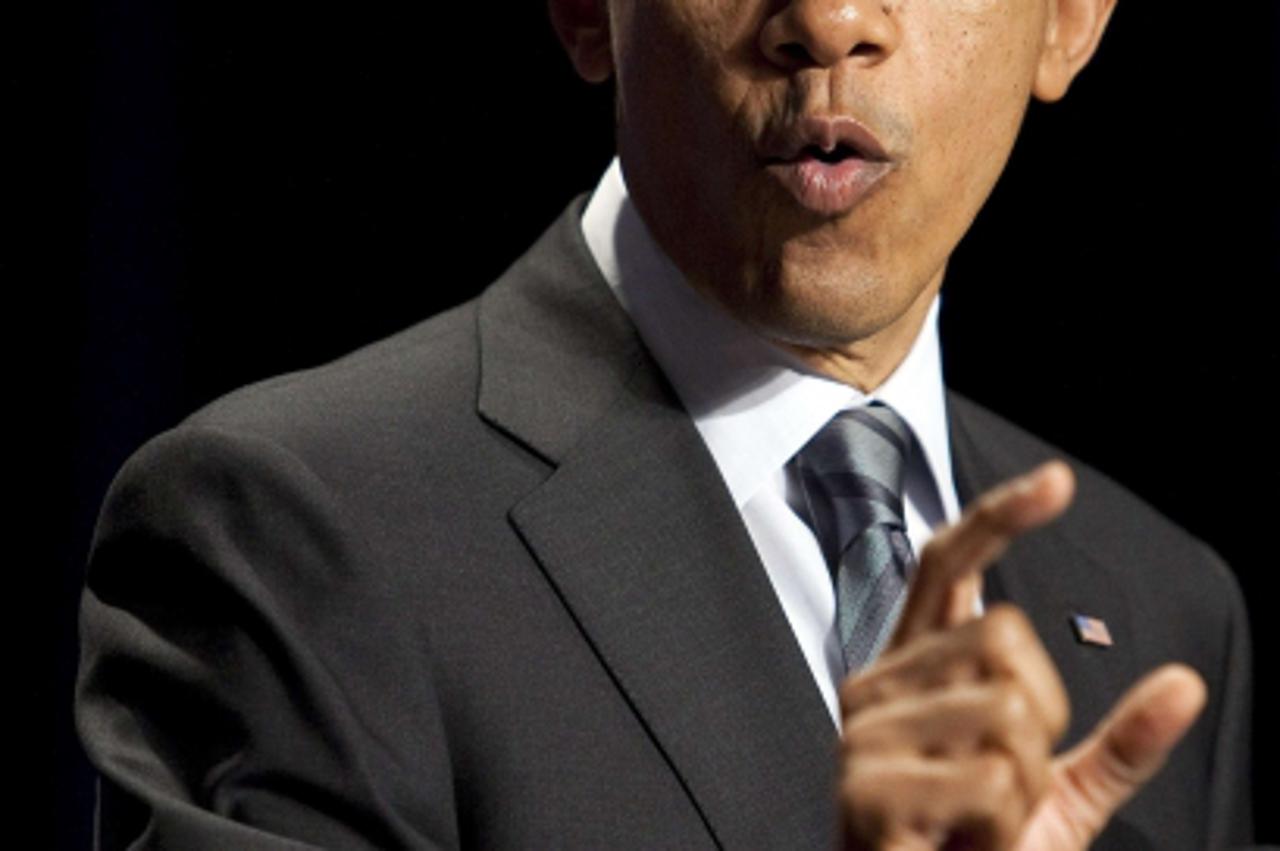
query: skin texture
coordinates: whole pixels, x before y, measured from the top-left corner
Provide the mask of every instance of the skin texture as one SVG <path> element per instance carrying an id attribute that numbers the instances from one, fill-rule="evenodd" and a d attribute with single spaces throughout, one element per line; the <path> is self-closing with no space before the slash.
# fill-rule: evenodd
<path id="1" fill-rule="evenodd" d="M 1055 3 L 1044 0 L 807 0 L 612 0 L 552 0 L 553 17 L 581 74 L 589 79 L 617 78 L 619 153 L 632 198 L 655 236 L 694 286 L 771 340 L 789 346 L 818 370 L 866 390 L 880 384 L 907 352 L 942 281 L 948 257 L 985 201 L 1007 160 L 1030 97 L 1057 98 L 1092 51 L 1110 3 L 1094 0 Z M 874 132 L 896 166 L 854 209 L 840 216 L 817 215 L 796 203 L 764 170 L 761 148 L 771 130 L 805 116 L 852 117 Z M 1061 23 L 1079 21 L 1083 34 Z"/>
<path id="2" fill-rule="evenodd" d="M 943 280 L 948 257 L 984 203 L 1008 158 L 1030 98 L 1057 100 L 1093 53 L 1112 9 L 1108 0 L 549 0 L 553 23 L 579 73 L 591 82 L 616 78 L 619 154 L 633 200 L 656 239 L 696 288 L 766 338 L 794 352 L 818 371 L 867 391 L 882 383 L 907 353 Z M 1025 616 L 1013 606 L 994 606 L 978 619 L 972 614 L 981 574 L 1017 536 L 1053 520 L 1066 509 L 1075 488 L 1069 468 L 1054 462 L 985 495 L 924 548 L 901 621 L 885 654 L 842 685 L 843 745 L 839 788 L 846 846 L 852 849 L 1013 848 L 1023 851 L 1075 851 L 1086 848 L 1112 815 L 1158 768 L 1205 704 L 1204 682 L 1185 666 L 1165 666 L 1138 682 L 1084 743 L 1055 758 L 1052 748 L 1066 728 L 1070 706 L 1057 672 Z M 768 174 L 762 149 L 776 129 L 805 117 L 852 117 L 873 132 L 895 167 L 852 208 L 821 214 L 803 206 Z"/>
<path id="3" fill-rule="evenodd" d="M 982 496 L 955 525 L 940 531 L 925 548 L 900 621 L 885 653 L 869 668 L 845 681 L 840 691 L 843 725 L 840 793 L 848 849 L 1016 848 L 1020 851 L 1076 851 L 1087 848 L 1111 817 L 1157 770 L 1202 709 L 1206 698 L 1203 680 L 1187 666 L 1164 665 L 1137 683 L 1083 743 L 1054 758 L 1051 748 L 1066 728 L 1070 708 L 1059 676 L 1025 616 L 1012 605 L 993 606 L 979 619 L 972 612 L 977 579 L 1017 536 L 1053 520 L 1070 504 L 1075 482 L 1067 466 L 1054 461 Z"/>

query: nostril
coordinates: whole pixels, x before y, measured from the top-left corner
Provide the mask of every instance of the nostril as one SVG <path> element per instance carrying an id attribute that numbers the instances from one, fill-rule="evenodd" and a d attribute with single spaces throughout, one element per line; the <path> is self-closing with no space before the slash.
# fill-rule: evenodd
<path id="1" fill-rule="evenodd" d="M 852 59 L 856 64 L 870 66 L 882 61 L 895 50 L 900 35 L 898 24 L 879 8 L 880 0 L 843 0 L 839 4 L 823 1 L 803 2 L 799 0 L 761 0 L 777 10 L 766 17 L 758 33 L 757 46 L 767 60 L 782 70 L 793 73 L 813 68 L 828 68 Z"/>
<path id="2" fill-rule="evenodd" d="M 805 46 L 798 42 L 788 42 L 777 46 L 778 53 L 789 62 L 801 66 L 807 66 L 815 64 L 813 57 Z"/>

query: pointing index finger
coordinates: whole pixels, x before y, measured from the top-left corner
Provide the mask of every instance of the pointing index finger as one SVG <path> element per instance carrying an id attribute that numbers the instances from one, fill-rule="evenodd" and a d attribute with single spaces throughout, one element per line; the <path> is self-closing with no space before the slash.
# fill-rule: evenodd
<path id="1" fill-rule="evenodd" d="M 887 649 L 892 650 L 922 633 L 957 625 L 972 616 L 972 606 L 977 577 L 1001 555 L 1015 538 L 1060 516 L 1070 503 L 1074 492 L 1074 477 L 1069 467 L 1061 461 L 1050 461 L 1024 475 L 999 485 L 979 498 L 955 524 L 939 531 L 924 548 L 899 622 Z"/>

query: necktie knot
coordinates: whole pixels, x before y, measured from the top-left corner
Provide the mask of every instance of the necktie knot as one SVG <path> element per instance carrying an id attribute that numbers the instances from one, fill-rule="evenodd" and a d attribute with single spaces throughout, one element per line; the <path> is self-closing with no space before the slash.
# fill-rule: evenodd
<path id="1" fill-rule="evenodd" d="M 862 408 L 839 413 L 797 455 L 794 462 L 817 537 L 833 577 L 836 600 L 836 630 L 847 672 L 858 670 L 874 658 L 888 638 L 905 599 L 908 576 L 915 562 L 906 536 L 902 494 L 906 465 L 914 442 L 909 428 L 897 413 L 880 402 Z"/>
<path id="2" fill-rule="evenodd" d="M 908 426 L 893 409 L 881 403 L 873 403 L 865 407 L 840 412 L 800 451 L 795 463 L 815 531 L 829 566 L 834 567 L 855 537 L 870 526 L 884 526 L 904 531 L 903 483 L 912 440 Z"/>

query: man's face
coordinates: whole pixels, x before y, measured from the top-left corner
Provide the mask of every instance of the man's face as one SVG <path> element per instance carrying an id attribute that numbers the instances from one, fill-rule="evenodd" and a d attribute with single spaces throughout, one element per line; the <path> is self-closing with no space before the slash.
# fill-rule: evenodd
<path id="1" fill-rule="evenodd" d="M 1029 99 L 1051 12 L 1043 0 L 702 0 L 610 0 L 612 63 L 617 76 L 620 158 L 632 197 L 655 236 L 696 287 L 774 340 L 821 348 L 845 345 L 907 325 L 916 326 L 941 282 L 946 260 L 984 202 L 1007 160 Z"/>

